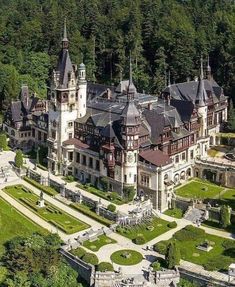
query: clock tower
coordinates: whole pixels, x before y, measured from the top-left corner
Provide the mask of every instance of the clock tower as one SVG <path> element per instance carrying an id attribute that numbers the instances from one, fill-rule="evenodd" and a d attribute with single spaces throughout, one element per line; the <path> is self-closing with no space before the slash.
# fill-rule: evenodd
<path id="1" fill-rule="evenodd" d="M 122 145 L 124 148 L 123 177 L 124 175 L 123 181 L 124 185 L 137 187 L 137 171 L 138 161 L 139 139 L 139 129 L 141 121 L 140 120 L 140 114 L 137 108 L 135 101 L 136 88 L 135 87 L 132 80 L 132 67 L 130 62 L 130 74 L 129 83 L 127 91 L 127 102 L 125 108 L 124 108 L 121 116 L 122 120 Z"/>

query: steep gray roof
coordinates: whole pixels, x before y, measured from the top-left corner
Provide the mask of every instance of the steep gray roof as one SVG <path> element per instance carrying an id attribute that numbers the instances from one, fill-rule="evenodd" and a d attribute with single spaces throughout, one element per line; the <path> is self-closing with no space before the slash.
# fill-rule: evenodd
<path id="1" fill-rule="evenodd" d="M 132 101 L 128 101 L 123 111 L 121 116 L 123 120 L 123 124 L 127 126 L 135 126 L 139 124 L 140 122 L 140 113 L 135 104 L 134 100 L 130 100 Z"/>
<path id="2" fill-rule="evenodd" d="M 56 71 L 60 73 L 60 78 L 59 82 L 62 88 L 63 87 L 67 87 L 68 83 L 68 74 L 72 72 L 73 70 L 73 68 L 72 63 L 70 58 L 68 49 L 62 49 L 59 55 L 59 58 Z"/>

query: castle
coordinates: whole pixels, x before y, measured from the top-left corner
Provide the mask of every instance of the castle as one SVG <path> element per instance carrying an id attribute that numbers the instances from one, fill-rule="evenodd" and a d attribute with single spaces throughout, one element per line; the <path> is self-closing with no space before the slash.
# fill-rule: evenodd
<path id="1" fill-rule="evenodd" d="M 53 72 L 47 100 L 40 100 L 34 96 L 30 97 L 27 86 L 23 86 L 19 100 L 12 102 L 6 114 L 3 127 L 10 139 L 10 145 L 27 150 L 38 144 L 48 145 L 48 170 L 55 174 L 72 175 L 83 183 L 88 182 L 99 187 L 105 184 L 109 191 L 116 191 L 122 196 L 134 189 L 140 197 L 151 200 L 154 208 L 163 211 L 171 205 L 171 200 L 174 195 L 174 186 L 179 184 L 194 176 L 201 176 L 195 166 L 195 160 L 205 157 L 210 146 L 221 143 L 217 135 L 220 130 L 221 123 L 227 120 L 227 99 L 224 95 L 223 90 L 212 77 L 209 62 L 207 67 L 205 77 L 202 61 L 199 79 L 175 84 L 169 84 L 159 97 L 138 92 L 132 80 L 132 68 L 130 62 L 130 73 L 128 81 L 123 81 L 116 87 L 86 82 L 86 69 L 83 63 L 78 67 L 71 62 L 69 51 L 69 43 L 65 26 L 57 67 Z"/>

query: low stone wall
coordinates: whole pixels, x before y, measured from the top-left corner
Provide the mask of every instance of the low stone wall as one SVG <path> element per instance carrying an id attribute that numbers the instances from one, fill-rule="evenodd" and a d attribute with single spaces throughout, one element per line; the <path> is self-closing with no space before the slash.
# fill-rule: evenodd
<path id="1" fill-rule="evenodd" d="M 60 252 L 73 269 L 76 270 L 81 277 L 82 278 L 90 285 L 88 286 L 93 286 L 94 284 L 95 268 L 94 266 L 83 261 L 77 257 L 73 255 L 68 251 L 64 249 L 61 249 Z"/>
<path id="2" fill-rule="evenodd" d="M 192 201 L 188 199 L 184 198 L 186 199 L 178 197 L 174 199 L 171 200 L 173 201 L 172 205 L 183 210 L 183 212 L 186 212 L 189 206 L 192 206 Z"/>

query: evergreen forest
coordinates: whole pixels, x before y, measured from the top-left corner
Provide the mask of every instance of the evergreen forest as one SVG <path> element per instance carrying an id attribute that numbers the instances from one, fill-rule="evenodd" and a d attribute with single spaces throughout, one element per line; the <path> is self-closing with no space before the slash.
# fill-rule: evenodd
<path id="1" fill-rule="evenodd" d="M 226 95 L 233 97 L 235 84 L 235 67 L 234 63 L 235 49 L 235 1 L 229 0 L 88 0 L 0 0 L 0 98 L 8 101 L 18 96 L 20 85 L 27 83 L 32 91 L 40 97 L 46 97 L 49 76 L 56 63 L 57 55 L 61 47 L 64 19 L 67 18 L 67 27 L 70 44 L 70 54 L 73 62 L 77 64 L 84 62 L 86 66 L 88 80 L 111 85 L 116 85 L 120 80 L 128 77 L 130 53 L 133 62 L 134 80 L 138 90 L 158 95 L 168 82 L 181 82 L 199 75 L 200 57 L 203 56 L 205 69 L 209 57 L 213 75 L 216 81 L 223 86 Z"/>

